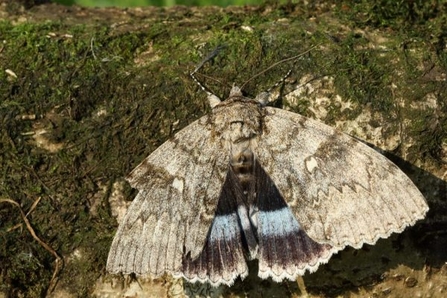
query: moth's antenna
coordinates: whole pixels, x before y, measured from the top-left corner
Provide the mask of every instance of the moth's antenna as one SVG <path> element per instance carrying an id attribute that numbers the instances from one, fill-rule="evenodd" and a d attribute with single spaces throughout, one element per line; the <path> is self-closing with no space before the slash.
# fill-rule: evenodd
<path id="1" fill-rule="evenodd" d="M 207 93 L 208 96 L 212 96 L 215 95 L 211 93 L 195 76 L 195 74 L 198 70 L 202 68 L 205 63 L 211 60 L 219 54 L 221 50 L 225 48 L 225 45 L 218 45 L 215 49 L 202 60 L 190 74 L 191 77 L 202 90 Z"/>
<path id="2" fill-rule="evenodd" d="M 293 60 L 295 60 L 294 63 L 296 63 L 300 57 L 301 57 L 315 48 L 318 45 L 315 45 L 304 52 L 292 57 L 281 60 L 275 63 L 269 67 L 255 75 L 245 82 L 244 82 L 240 88 L 242 90 L 245 85 L 257 77 L 261 75 L 280 64 L 283 63 Z M 265 92 L 270 92 L 271 90 L 275 88 L 279 85 L 284 82 L 285 79 L 291 74 L 292 70 L 292 67 L 281 79 L 281 80 L 276 83 Z"/>

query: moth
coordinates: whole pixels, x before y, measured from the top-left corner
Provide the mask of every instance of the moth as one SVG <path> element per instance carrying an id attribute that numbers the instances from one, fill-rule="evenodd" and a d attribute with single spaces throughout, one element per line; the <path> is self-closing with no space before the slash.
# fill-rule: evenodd
<path id="1" fill-rule="evenodd" d="M 327 262 L 333 254 L 348 246 L 359 248 L 364 244 L 373 244 L 380 238 L 385 238 L 424 218 L 428 208 L 424 197 L 408 177 L 395 165 L 382 155 L 363 143 L 325 124 L 288 111 L 267 106 L 265 92 L 254 98 L 244 97 L 239 87 L 233 87 L 227 99 L 223 101 L 208 91 L 208 99 L 213 111 L 183 129 L 153 152 L 128 175 L 128 183 L 139 191 L 118 229 L 111 246 L 107 262 L 107 269 L 111 274 L 123 273 L 157 277 L 165 273 L 194 282 L 209 283 L 214 286 L 233 284 L 236 278 L 248 276 L 247 260 L 257 259 L 259 263 L 259 277 L 279 282 L 285 279 L 293 280 L 307 271 L 313 272 L 322 264 Z"/>

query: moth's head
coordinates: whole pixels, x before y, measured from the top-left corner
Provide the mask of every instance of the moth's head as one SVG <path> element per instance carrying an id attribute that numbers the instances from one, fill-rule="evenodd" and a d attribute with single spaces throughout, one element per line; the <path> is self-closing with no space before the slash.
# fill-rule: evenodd
<path id="1" fill-rule="evenodd" d="M 208 95 L 208 99 L 211 107 L 213 109 L 217 106 L 224 102 L 241 101 L 254 101 L 258 104 L 262 106 L 264 106 L 268 104 L 269 100 L 269 93 L 267 92 L 263 92 L 257 95 L 255 99 L 251 99 L 243 96 L 241 89 L 239 87 L 234 85 L 231 90 L 229 96 L 226 100 L 222 101 L 220 98 L 215 95 L 211 93 Z"/>

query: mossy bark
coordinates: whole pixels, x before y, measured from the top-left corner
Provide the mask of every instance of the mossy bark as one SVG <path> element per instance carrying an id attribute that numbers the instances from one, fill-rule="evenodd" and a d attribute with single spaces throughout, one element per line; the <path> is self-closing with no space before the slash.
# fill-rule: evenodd
<path id="1" fill-rule="evenodd" d="M 145 157 L 177 131 L 209 111 L 206 96 L 190 78 L 189 73 L 200 60 L 218 45 L 225 45 L 224 51 L 203 69 L 201 79 L 218 97 L 225 98 L 234 82 L 240 85 L 278 61 L 311 50 L 294 63 L 283 63 L 250 81 L 244 88 L 245 94 L 253 96 L 271 87 L 291 68 L 293 75 L 278 89 L 281 99 L 274 104 L 326 122 L 379 147 L 411 177 L 426 197 L 431 209 L 427 219 L 401 233 L 360 250 L 346 249 L 315 273 L 306 275 L 298 282 L 274 283 L 251 276 L 233 287 L 215 290 L 225 296 L 255 296 L 269 295 L 322 297 L 331 296 L 417 296 L 443 297 L 447 291 L 447 242 L 446 223 L 447 205 L 445 177 L 447 156 L 446 87 L 446 7 L 444 1 L 414 1 L 398 6 L 392 1 L 343 1 L 324 1 L 311 4 L 264 5 L 256 7 L 235 7 L 108 9 L 65 7 L 53 4 L 23 6 L 14 2 L 0 3 L 0 148 L 0 297 L 43 297 L 48 291 L 55 267 L 55 257 L 30 234 L 17 207 L 6 200 L 18 202 L 38 237 L 64 258 L 64 267 L 57 273 L 57 288 L 48 295 L 70 297 L 101 296 L 116 297 L 129 290 L 115 278 L 108 277 L 104 270 L 109 246 L 117 226 L 114 207 L 132 200 L 135 194 L 122 178 Z M 134 291 L 145 289 L 154 295 L 183 296 L 182 285 L 166 277 L 160 281 L 150 282 Z M 293 92 L 304 86 L 305 91 L 294 97 Z"/>

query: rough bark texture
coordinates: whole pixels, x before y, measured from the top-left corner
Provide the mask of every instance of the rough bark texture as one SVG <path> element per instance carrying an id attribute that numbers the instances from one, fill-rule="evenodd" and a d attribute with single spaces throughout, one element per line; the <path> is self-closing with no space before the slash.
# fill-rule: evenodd
<path id="1" fill-rule="evenodd" d="M 384 0 L 377 4 L 366 1 L 326 1 L 319 3 L 220 8 L 214 7 L 192 8 L 90 9 L 49 4 L 35 5 L 38 1 L 0 2 L 0 270 L 0 297 L 137 297 L 181 297 L 189 293 L 242 297 L 296 297 L 302 295 L 309 297 L 445 297 L 447 293 L 447 216 L 446 175 L 447 171 L 446 72 L 447 67 L 445 1 L 409 1 L 400 5 Z M 275 104 L 324 122 L 378 147 L 410 177 L 424 194 L 431 209 L 426 219 L 401 233 L 359 250 L 347 249 L 338 254 L 316 272 L 294 282 L 276 283 L 259 279 L 253 274 L 230 288 L 209 289 L 195 285 L 186 285 L 169 277 L 153 281 L 135 281 L 107 275 L 104 269 L 110 243 L 126 207 L 135 194 L 123 179 L 141 160 L 180 129 L 209 111 L 206 96 L 187 75 L 216 45 L 225 44 L 225 50 L 202 70 L 201 80 L 218 96 L 226 97 L 234 81 L 239 85 L 278 61 L 312 49 L 294 64 L 284 63 L 251 80 L 244 88 L 245 94 L 253 96 L 273 85 L 292 67 L 292 74 L 277 91 L 283 96 Z M 64 267 L 56 267 L 56 252 L 64 261 Z M 251 264 L 251 272 L 256 272 L 256 264 Z"/>

